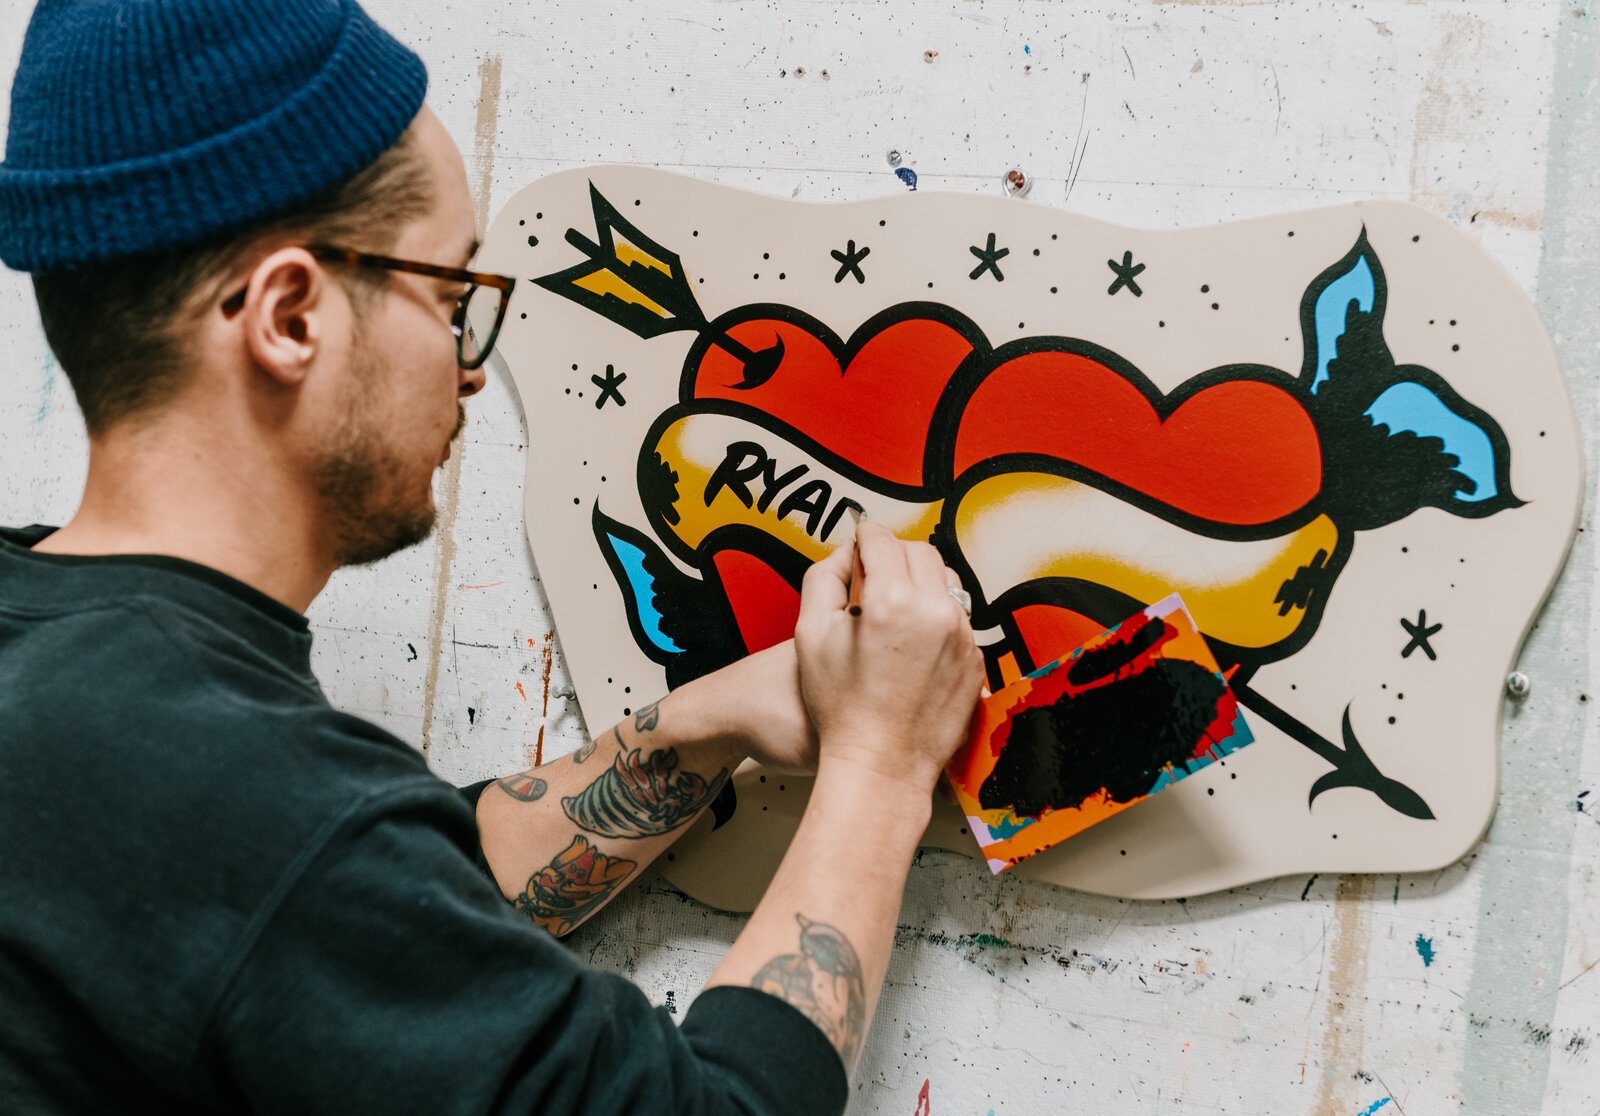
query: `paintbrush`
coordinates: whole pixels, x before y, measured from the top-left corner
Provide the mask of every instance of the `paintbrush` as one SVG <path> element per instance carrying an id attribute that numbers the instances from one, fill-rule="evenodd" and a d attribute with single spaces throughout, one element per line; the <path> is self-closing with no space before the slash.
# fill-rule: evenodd
<path id="1" fill-rule="evenodd" d="M 859 543 L 859 526 L 865 514 L 863 510 L 853 505 L 847 505 L 855 524 L 856 532 L 852 542 L 853 549 L 852 572 L 849 584 L 847 609 L 851 616 L 859 616 L 862 611 L 860 596 L 864 573 Z"/>

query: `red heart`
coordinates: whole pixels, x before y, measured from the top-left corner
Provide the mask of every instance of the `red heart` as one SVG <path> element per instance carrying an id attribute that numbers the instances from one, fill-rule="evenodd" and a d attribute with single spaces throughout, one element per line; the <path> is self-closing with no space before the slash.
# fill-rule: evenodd
<path id="1" fill-rule="evenodd" d="M 1235 379 L 1213 383 L 1192 393 L 1164 417 L 1136 382 L 1101 362 L 1075 352 L 1043 351 L 1018 356 L 999 365 L 977 386 L 962 412 L 955 445 L 954 476 L 987 459 L 1037 453 L 1077 465 L 1195 517 L 1225 525 L 1265 524 L 1298 511 L 1319 492 L 1321 481 L 1321 445 L 1305 406 L 1285 388 L 1261 380 Z"/>
<path id="2" fill-rule="evenodd" d="M 763 350 L 780 340 L 785 348 L 777 372 L 757 387 L 737 388 L 745 375 L 745 363 L 714 343 L 707 348 L 694 377 L 693 397 L 734 400 L 771 415 L 874 476 L 905 486 L 921 486 L 928 433 L 935 407 L 950 377 L 972 351 L 972 343 L 952 326 L 922 317 L 894 321 L 867 337 L 842 367 L 834 347 L 806 327 L 783 320 L 751 319 L 729 326 L 727 334 L 750 349 Z"/>

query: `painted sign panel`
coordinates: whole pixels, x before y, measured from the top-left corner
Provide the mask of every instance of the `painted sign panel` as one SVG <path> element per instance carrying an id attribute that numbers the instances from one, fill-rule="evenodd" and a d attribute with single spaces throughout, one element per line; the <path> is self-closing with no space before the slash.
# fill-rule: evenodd
<path id="1" fill-rule="evenodd" d="M 1411 871 L 1444 865 L 1468 849 L 1493 813 L 1502 679 L 1573 537 L 1582 481 L 1577 431 L 1552 349 L 1525 295 L 1472 241 L 1445 222 L 1402 203 L 1369 203 L 1189 231 L 1133 231 L 1014 200 L 917 193 L 831 206 L 773 199 L 640 168 L 604 167 L 555 174 L 517 193 L 489 230 L 481 266 L 526 277 L 498 346 L 526 408 L 530 433 L 527 529 L 587 723 L 602 726 L 658 693 L 791 634 L 803 569 L 850 537 L 849 509 L 938 546 L 970 592 L 993 689 L 1005 685 L 1173 592 L 1180 593 L 1260 740 L 1243 754 L 1017 867 L 1016 872 L 1128 897 L 1189 894 L 1293 871 Z M 737 908 L 755 902 L 803 808 L 804 783 L 745 769 L 676 851 L 667 876 L 709 902 Z M 937 809 L 929 843 L 976 853 L 952 798 Z"/>

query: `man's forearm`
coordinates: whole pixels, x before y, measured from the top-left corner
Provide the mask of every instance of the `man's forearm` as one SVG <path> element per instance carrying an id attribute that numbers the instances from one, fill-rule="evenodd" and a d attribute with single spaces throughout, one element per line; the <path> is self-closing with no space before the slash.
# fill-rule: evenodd
<path id="1" fill-rule="evenodd" d="M 879 773 L 844 762 L 823 762 L 803 820 L 778 871 L 745 929 L 706 985 L 750 985 L 786 1000 L 813 1020 L 837 1047 L 848 1069 L 854 1066 L 871 1021 L 885 975 L 909 865 L 931 813 L 931 796 Z"/>
<path id="2" fill-rule="evenodd" d="M 691 683 L 618 723 L 568 757 L 498 780 L 480 796 L 477 813 L 483 852 L 505 896 L 536 923 L 563 936 L 599 910 L 681 835 L 715 797 L 744 754 L 742 743 L 711 712 L 724 707 L 706 693 L 718 684 L 709 678 Z"/>

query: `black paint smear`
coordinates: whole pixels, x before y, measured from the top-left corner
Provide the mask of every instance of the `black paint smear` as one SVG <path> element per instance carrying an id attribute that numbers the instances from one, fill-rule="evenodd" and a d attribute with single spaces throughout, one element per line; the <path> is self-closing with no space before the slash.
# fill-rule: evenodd
<path id="1" fill-rule="evenodd" d="M 659 452 L 648 453 L 648 459 L 642 457 L 638 471 L 639 495 L 644 506 L 659 509 L 664 520 L 669 524 L 675 526 L 680 522 L 681 516 L 676 506 L 679 498 L 679 475 Z"/>
<path id="2" fill-rule="evenodd" d="M 1168 629 L 1167 621 L 1155 616 L 1121 641 L 1104 647 L 1086 651 L 1069 665 L 1066 677 L 1068 682 L 1077 687 L 1085 686 L 1094 681 L 1112 676 L 1119 670 L 1135 661 L 1138 657 L 1157 645 Z"/>
<path id="3" fill-rule="evenodd" d="M 1227 687 L 1211 670 L 1186 660 L 1165 658 L 1123 680 L 1060 699 L 1048 707 L 1024 710 L 1013 719 L 1008 740 L 995 768 L 979 789 L 979 804 L 986 809 L 1010 807 L 1018 817 L 1038 817 L 1047 809 L 1075 806 L 1104 789 L 1112 802 L 1128 802 L 1146 795 L 1164 767 L 1191 759 L 1205 731 L 1215 719 Z"/>

